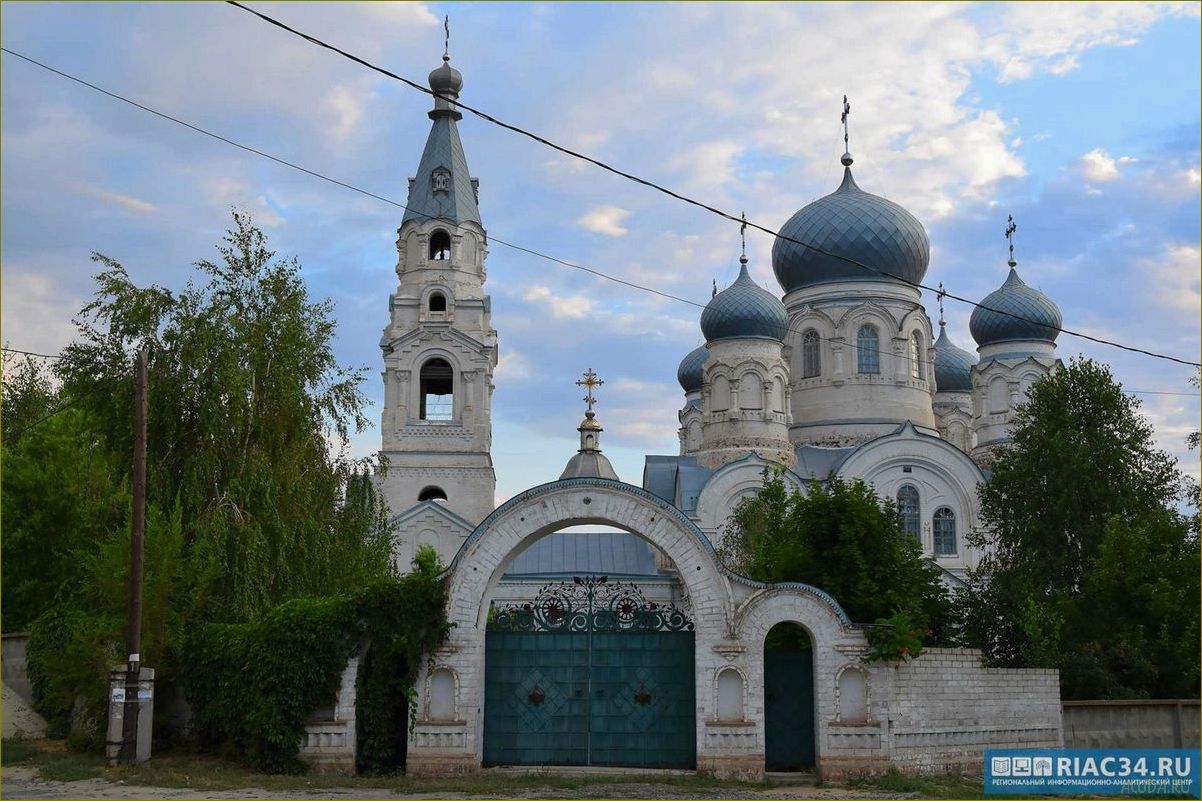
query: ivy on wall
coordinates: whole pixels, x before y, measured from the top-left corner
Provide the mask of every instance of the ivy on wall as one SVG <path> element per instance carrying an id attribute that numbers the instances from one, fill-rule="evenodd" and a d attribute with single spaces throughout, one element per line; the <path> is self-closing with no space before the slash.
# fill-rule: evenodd
<path id="1" fill-rule="evenodd" d="M 366 648 L 358 682 L 359 768 L 368 771 L 394 770 L 402 763 L 405 744 L 405 723 L 414 693 L 412 685 L 421 656 L 439 646 L 450 628 L 445 616 L 446 589 L 438 579 L 436 555 L 430 550 L 419 553 L 414 572 L 401 578 L 376 582 L 354 593 L 336 598 L 292 600 L 275 608 L 253 623 L 204 625 L 193 632 L 184 645 L 181 671 L 185 692 L 194 714 L 194 730 L 201 744 L 244 760 L 255 768 L 270 772 L 302 772 L 305 764 L 298 757 L 305 719 L 336 694 L 340 674 L 357 650 Z"/>

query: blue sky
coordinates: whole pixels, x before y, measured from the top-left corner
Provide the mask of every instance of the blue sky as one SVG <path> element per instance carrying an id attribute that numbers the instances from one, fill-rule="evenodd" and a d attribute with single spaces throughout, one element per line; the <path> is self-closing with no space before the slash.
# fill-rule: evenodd
<path id="1" fill-rule="evenodd" d="M 452 56 L 465 78 L 464 99 L 498 116 L 772 227 L 839 184 L 840 96 L 852 98 L 851 145 L 860 186 L 906 205 L 926 225 L 934 253 L 925 281 L 980 299 L 1005 278 L 1005 215 L 1016 216 L 1019 272 L 1058 301 L 1069 327 L 1196 360 L 1199 352 L 1200 30 L 1197 4 L 410 4 L 275 4 L 263 8 L 273 15 L 419 81 L 440 62 L 443 13 L 452 15 Z M 71 317 L 92 293 L 93 249 L 122 261 L 136 280 L 179 287 L 197 259 L 211 257 L 232 205 L 252 211 L 279 253 L 298 256 L 313 294 L 335 300 L 340 360 L 372 369 L 369 396 L 380 398 L 378 334 L 386 321 L 400 211 L 180 129 L 5 55 L 0 74 L 3 224 L 0 228 L 3 339 L 12 347 L 54 352 L 72 339 Z M 219 3 L 3 4 L 3 45 L 182 118 L 401 202 L 428 130 L 428 98 Z M 677 362 L 700 341 L 696 308 L 636 292 L 494 245 L 487 264 L 502 363 L 495 378 L 494 447 L 499 500 L 557 475 L 574 450 L 581 405 L 574 380 L 590 365 L 607 380 L 599 394 L 606 449 L 623 479 L 640 483 L 643 454 L 676 452 Z M 468 116 L 460 128 L 490 234 L 703 302 L 712 279 L 726 284 L 737 274 L 738 228 Z M 1085 354 L 1109 363 L 1127 388 L 1187 392 L 1190 369 L 1061 336 L 1059 355 Z M 1197 397 L 1144 395 L 1144 408 L 1166 446 L 1196 475 L 1199 461 L 1181 445 L 1200 417 Z M 767 235 L 748 239 L 754 276 L 774 290 Z M 967 306 L 948 303 L 949 333 L 968 348 Z M 353 442 L 357 454 L 374 451 L 380 432 L 373 427 Z"/>

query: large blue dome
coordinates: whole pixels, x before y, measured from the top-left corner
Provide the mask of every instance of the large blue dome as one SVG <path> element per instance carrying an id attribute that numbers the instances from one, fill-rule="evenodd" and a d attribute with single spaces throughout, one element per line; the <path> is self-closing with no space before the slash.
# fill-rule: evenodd
<path id="1" fill-rule="evenodd" d="M 707 342 L 725 338 L 748 337 L 764 337 L 783 341 L 786 333 L 788 319 L 784 305 L 776 296 L 760 287 L 750 278 L 744 258 L 739 276 L 734 283 L 713 297 L 701 314 L 700 325 Z"/>
<path id="2" fill-rule="evenodd" d="M 785 293 L 810 285 L 838 281 L 883 279 L 877 270 L 910 283 L 920 283 L 929 263 L 929 240 L 921 223 L 900 205 L 881 197 L 865 192 L 858 187 L 847 166 L 842 184 L 836 191 L 805 206 L 790 218 L 780 230 L 772 251 L 773 270 Z M 844 259 L 849 258 L 873 268 L 869 270 Z M 805 247 L 797 242 L 814 245 L 827 253 Z"/>
<path id="3" fill-rule="evenodd" d="M 947 335 L 946 328 L 941 321 L 940 334 L 935 343 L 934 369 L 937 392 L 970 392 L 972 388 L 970 374 L 971 368 L 978 361 L 976 356 L 956 346 Z"/>
<path id="4" fill-rule="evenodd" d="M 1002 286 L 984 298 L 974 310 L 970 319 L 970 331 L 977 344 L 982 347 L 1000 342 L 1020 340 L 1040 340 L 1055 343 L 1062 323 L 1062 316 L 1056 304 L 1042 292 L 1025 284 L 1011 265 L 1010 273 Z"/>
<path id="5" fill-rule="evenodd" d="M 692 351 L 684 357 L 679 366 L 677 375 L 678 381 L 685 393 L 696 392 L 702 390 L 703 380 L 703 370 L 708 354 L 708 350 L 704 344 Z"/>

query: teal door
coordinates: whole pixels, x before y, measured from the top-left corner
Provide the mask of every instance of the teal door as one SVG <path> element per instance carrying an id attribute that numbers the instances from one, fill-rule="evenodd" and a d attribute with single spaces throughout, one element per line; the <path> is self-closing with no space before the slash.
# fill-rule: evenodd
<path id="1" fill-rule="evenodd" d="M 655 767 L 691 767 L 695 765 L 695 736 L 694 639 L 691 622 L 680 610 L 648 604 L 635 587 L 592 577 L 546 588 L 535 603 L 495 611 L 486 634 L 484 764 L 581 765 Z"/>
<path id="2" fill-rule="evenodd" d="M 768 771 L 797 771 L 812 767 L 815 761 L 814 736 L 813 669 L 812 649 L 800 650 L 766 650 L 764 654 L 765 668 L 764 690 L 765 696 L 765 766 Z"/>

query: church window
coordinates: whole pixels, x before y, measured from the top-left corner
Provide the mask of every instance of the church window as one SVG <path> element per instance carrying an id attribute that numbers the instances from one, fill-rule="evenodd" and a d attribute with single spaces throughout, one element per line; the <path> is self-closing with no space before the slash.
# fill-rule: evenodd
<path id="1" fill-rule="evenodd" d="M 920 535 L 920 504 L 919 493 L 914 486 L 908 484 L 903 486 L 898 490 L 897 497 L 898 509 L 902 518 L 904 530 L 911 534 L 917 539 Z"/>
<path id="2" fill-rule="evenodd" d="M 729 381 L 725 376 L 717 376 L 713 381 L 711 396 L 711 410 L 716 411 L 722 411 L 730 408 L 731 398 L 731 393 Z"/>
<path id="3" fill-rule="evenodd" d="M 937 556 L 956 555 L 956 520 L 954 511 L 947 507 L 941 507 L 934 513 L 933 526 L 934 554 Z"/>
<path id="4" fill-rule="evenodd" d="M 861 374 L 880 374 L 879 346 L 879 338 L 877 330 L 873 325 L 865 324 L 860 327 L 857 333 L 857 372 Z"/>
<path id="5" fill-rule="evenodd" d="M 430 312 L 446 312 L 447 308 L 447 304 L 446 297 L 440 292 L 433 292 L 429 297 L 428 307 Z"/>
<path id="6" fill-rule="evenodd" d="M 920 335 L 918 332 L 914 332 L 911 337 L 909 342 L 910 374 L 913 379 L 921 379 L 921 368 L 920 355 L 922 351 Z"/>
<path id="7" fill-rule="evenodd" d="M 420 419 L 432 421 L 449 421 L 453 419 L 454 403 L 453 391 L 454 379 L 452 366 L 442 358 L 434 358 L 424 364 L 420 373 Z"/>
<path id="8" fill-rule="evenodd" d="M 994 414 L 998 414 L 1006 412 L 1009 407 L 1010 398 L 1008 385 L 1005 379 L 1001 377 L 996 377 L 988 384 L 988 397 L 989 413 Z"/>
<path id="9" fill-rule="evenodd" d="M 749 372 L 744 374 L 739 381 L 739 405 L 741 409 L 756 410 L 763 408 L 763 383 L 758 375 Z"/>
<path id="10" fill-rule="evenodd" d="M 803 335 L 802 342 L 802 378 L 818 377 L 821 373 L 820 352 L 820 337 L 817 331 L 809 328 Z"/>
<path id="11" fill-rule="evenodd" d="M 422 489 L 418 496 L 418 501 L 447 500 L 446 492 L 440 487 L 431 485 Z"/>
<path id="12" fill-rule="evenodd" d="M 449 234 L 443 230 L 436 230 L 430 235 L 429 244 L 429 260 L 441 261 L 450 260 L 451 254 L 451 242 Z"/>

